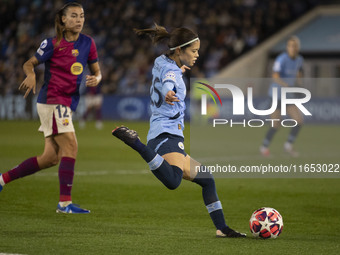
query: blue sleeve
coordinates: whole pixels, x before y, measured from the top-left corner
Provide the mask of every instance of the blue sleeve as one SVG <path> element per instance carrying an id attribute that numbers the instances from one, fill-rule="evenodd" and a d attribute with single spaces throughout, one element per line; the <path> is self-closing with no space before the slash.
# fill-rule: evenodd
<path id="1" fill-rule="evenodd" d="M 51 58 L 53 54 L 54 48 L 54 46 L 52 42 L 52 38 L 48 38 L 50 39 L 45 39 L 40 45 L 40 46 L 36 52 L 35 55 L 35 56 L 38 60 L 40 64 L 41 63 L 45 62 Z"/>
<path id="2" fill-rule="evenodd" d="M 279 55 L 275 60 L 273 67 L 273 72 L 278 72 L 279 74 L 282 70 L 283 69 L 284 59 L 282 55 Z"/>
<path id="3" fill-rule="evenodd" d="M 162 74 L 162 95 L 165 96 L 169 92 L 167 91 L 174 90 L 176 93 L 176 74 L 175 72 L 171 70 L 167 70 L 163 76 Z"/>

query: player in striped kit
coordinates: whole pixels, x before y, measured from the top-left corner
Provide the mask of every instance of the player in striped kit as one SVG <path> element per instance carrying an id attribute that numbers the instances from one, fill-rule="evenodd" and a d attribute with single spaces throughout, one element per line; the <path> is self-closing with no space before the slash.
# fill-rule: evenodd
<path id="1" fill-rule="evenodd" d="M 225 221 L 221 203 L 218 198 L 214 179 L 210 172 L 195 172 L 196 166 L 200 166 L 200 163 L 192 159 L 184 150 L 184 137 L 183 135 L 186 88 L 182 75 L 188 67 L 194 65 L 199 55 L 200 41 L 197 34 L 186 28 L 179 28 L 175 29 L 169 34 L 164 27 L 157 26 L 152 29 L 135 30 L 139 34 L 149 34 L 155 43 L 167 38 L 170 50 L 169 54 L 159 56 L 155 61 L 152 72 L 153 76 L 153 83 L 150 90 L 151 98 L 151 107 L 152 115 L 150 121 L 150 127 L 147 139 L 148 141 L 147 146 L 141 142 L 136 131 L 128 129 L 127 127 L 121 126 L 112 131 L 112 134 L 124 142 L 138 152 L 149 165 L 152 173 L 169 189 L 174 190 L 180 185 L 182 178 L 189 180 L 201 186 L 202 188 L 203 199 L 209 214 L 216 228 L 216 237 L 245 237 L 245 234 L 238 233 L 227 226 Z"/>
<path id="2" fill-rule="evenodd" d="M 78 147 L 74 128 L 72 120 L 72 113 L 76 110 L 79 100 L 79 87 L 82 79 L 85 66 L 88 64 L 92 75 L 86 75 L 86 86 L 91 87 L 97 86 L 101 80 L 101 73 L 98 61 L 96 46 L 92 38 L 81 33 L 85 21 L 83 8 L 79 3 L 71 2 L 62 7 L 57 14 L 55 19 L 56 37 L 45 39 L 41 44 L 35 55 L 26 62 L 23 67 L 26 77 L 18 89 L 25 91 L 25 99 L 32 90 L 35 95 L 36 89 L 36 83 L 34 67 L 42 63 L 45 63 L 45 68 L 44 83 L 39 93 L 37 104 L 37 109 L 41 124 L 39 131 L 44 132 L 45 142 L 45 146 L 42 155 L 30 158 L 24 161 L 17 166 L 7 172 L 0 174 L 0 192 L 4 185 L 19 178 L 25 177 L 43 169 L 56 165 L 60 162 L 59 167 L 60 198 L 57 207 L 57 212 L 66 213 L 89 213 L 90 211 L 82 208 L 72 203 L 71 193 L 74 174 L 74 169 Z"/>

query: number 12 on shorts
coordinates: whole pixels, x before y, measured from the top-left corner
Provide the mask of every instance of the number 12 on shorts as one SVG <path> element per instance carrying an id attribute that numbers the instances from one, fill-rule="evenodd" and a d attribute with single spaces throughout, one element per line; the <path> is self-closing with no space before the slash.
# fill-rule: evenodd
<path id="1" fill-rule="evenodd" d="M 68 112 L 68 107 L 63 105 L 57 105 L 56 108 L 58 110 L 59 118 L 65 118 L 69 117 Z M 62 110 L 63 110 L 63 114 L 62 115 Z M 62 107 L 63 109 L 61 109 Z"/>

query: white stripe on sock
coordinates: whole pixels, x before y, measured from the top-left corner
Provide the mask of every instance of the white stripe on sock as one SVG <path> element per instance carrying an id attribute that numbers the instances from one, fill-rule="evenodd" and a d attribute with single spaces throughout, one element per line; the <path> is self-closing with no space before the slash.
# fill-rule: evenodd
<path id="1" fill-rule="evenodd" d="M 153 160 L 148 163 L 148 164 L 150 168 L 150 170 L 155 170 L 160 167 L 164 160 L 164 158 L 163 158 L 158 154 L 157 153 Z"/>
<path id="2" fill-rule="evenodd" d="M 206 207 L 208 211 L 208 213 L 210 213 L 220 209 L 222 209 L 222 205 L 220 201 L 215 201 L 217 202 L 214 202 L 206 206 Z"/>
<path id="3" fill-rule="evenodd" d="M 3 186 L 5 185 L 5 183 L 3 179 L 3 177 L 4 176 L 0 175 L 0 185 Z"/>

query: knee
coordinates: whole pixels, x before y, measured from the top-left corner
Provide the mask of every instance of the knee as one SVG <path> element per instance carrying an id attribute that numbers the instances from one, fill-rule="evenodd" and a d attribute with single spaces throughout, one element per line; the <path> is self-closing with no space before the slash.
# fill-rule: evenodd
<path id="1" fill-rule="evenodd" d="M 62 147 L 62 156 L 70 157 L 75 158 L 76 158 L 78 150 L 78 148 L 77 143 L 70 143 Z"/>
<path id="2" fill-rule="evenodd" d="M 45 168 L 53 167 L 54 166 L 58 164 L 60 162 L 58 161 L 49 161 L 51 162 L 47 162 Z"/>
<path id="3" fill-rule="evenodd" d="M 50 157 L 42 156 L 38 157 L 38 164 L 41 170 L 42 169 L 43 169 L 55 166 L 56 165 L 59 163 L 59 159 L 57 155 L 53 156 L 48 156 Z"/>
<path id="4" fill-rule="evenodd" d="M 51 162 L 49 162 L 51 167 L 57 165 L 59 163 L 59 159 L 57 155 L 56 157 L 54 157 L 49 161 Z"/>
<path id="5" fill-rule="evenodd" d="M 174 182 L 164 183 L 165 186 L 170 190 L 174 190 L 178 188 L 181 182 L 181 178 L 179 181 L 177 180 Z"/>
<path id="6" fill-rule="evenodd" d="M 170 179 L 165 182 L 164 185 L 170 190 L 174 190 L 179 187 L 180 184 L 182 180 L 183 176 L 183 172 L 179 167 L 172 165 L 173 173 L 174 173 L 173 178 Z"/>

